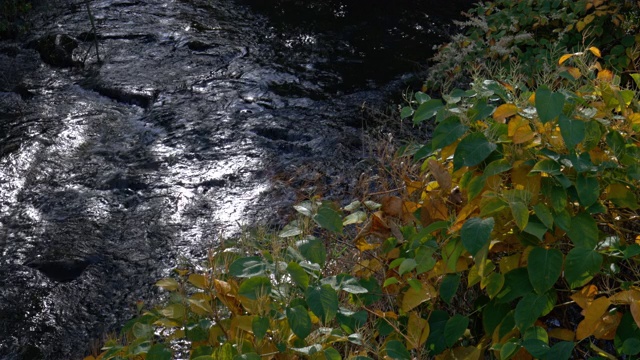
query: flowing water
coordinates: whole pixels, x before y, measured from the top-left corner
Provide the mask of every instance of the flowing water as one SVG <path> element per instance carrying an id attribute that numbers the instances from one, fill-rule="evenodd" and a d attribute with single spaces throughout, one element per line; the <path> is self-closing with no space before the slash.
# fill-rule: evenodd
<path id="1" fill-rule="evenodd" d="M 382 107 L 408 87 L 432 51 L 432 46 L 446 40 L 449 20 L 470 1 L 453 1 L 444 6 L 438 1 L 396 1 L 122 0 L 89 2 L 98 36 L 94 35 L 84 1 L 59 1 L 42 3 L 36 10 L 32 34 L 20 42 L 0 41 L 0 359 L 80 359 L 105 333 L 115 330 L 133 315 L 136 301 L 153 297 L 153 282 L 182 260 L 195 261 L 222 237 L 236 233 L 240 225 L 260 221 L 282 221 L 290 205 L 306 193 L 323 192 L 328 196 L 351 191 L 360 173 L 367 170 L 363 106 Z M 24 264 L 30 261 L 45 264 L 41 272 Z M 94 258 L 86 269 L 73 265 Z"/>

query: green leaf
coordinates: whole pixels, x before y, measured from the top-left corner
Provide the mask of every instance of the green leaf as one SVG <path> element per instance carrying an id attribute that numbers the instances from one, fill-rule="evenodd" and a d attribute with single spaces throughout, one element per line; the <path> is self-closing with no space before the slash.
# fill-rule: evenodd
<path id="1" fill-rule="evenodd" d="M 525 348 L 534 358 L 538 359 L 542 358 L 549 352 L 550 348 L 548 344 L 541 340 L 537 339 L 528 339 L 524 340 L 522 344 Z"/>
<path id="2" fill-rule="evenodd" d="M 561 167 L 560 163 L 550 159 L 543 159 L 536 163 L 529 173 L 546 173 L 550 175 L 557 175 L 561 174 Z"/>
<path id="3" fill-rule="evenodd" d="M 492 162 L 487 165 L 482 174 L 486 177 L 492 176 L 512 169 L 512 165 L 511 162 L 505 159 L 500 159 Z"/>
<path id="4" fill-rule="evenodd" d="M 324 204 L 318 208 L 317 214 L 313 218 L 316 223 L 321 227 L 332 232 L 340 234 L 343 228 L 342 219 L 339 213 L 333 209 L 330 205 Z"/>
<path id="5" fill-rule="evenodd" d="M 328 283 L 321 286 L 310 286 L 305 292 L 305 299 L 311 311 L 325 324 L 326 324 L 335 318 L 338 308 L 338 298 L 337 293 Z"/>
<path id="6" fill-rule="evenodd" d="M 535 214 L 538 218 L 544 225 L 548 229 L 552 229 L 554 219 L 553 215 L 547 206 L 542 203 L 539 203 L 533 206 L 533 207 Z"/>
<path id="7" fill-rule="evenodd" d="M 309 286 L 309 276 L 305 271 L 298 263 L 294 262 L 290 262 L 287 266 L 287 271 L 291 278 L 300 288 L 305 289 Z"/>
<path id="8" fill-rule="evenodd" d="M 621 353 L 625 354 L 630 355 L 636 355 L 640 353 L 640 339 L 634 338 L 627 338 L 622 345 Z"/>
<path id="9" fill-rule="evenodd" d="M 521 347 L 518 341 L 512 339 L 504 343 L 500 349 L 500 359 L 505 360 L 507 360 L 511 358 L 520 348 Z"/>
<path id="10" fill-rule="evenodd" d="M 514 317 L 517 326 L 522 333 L 533 325 L 537 319 L 541 316 L 547 304 L 547 296 L 544 294 L 539 295 L 537 294 L 531 293 L 524 296 L 518 303 L 515 310 Z"/>
<path id="11" fill-rule="evenodd" d="M 357 211 L 347 216 L 343 221 L 343 225 L 345 226 L 350 224 L 354 224 L 361 223 L 367 220 L 367 215 L 365 212 L 361 211 Z"/>
<path id="12" fill-rule="evenodd" d="M 444 107 L 444 105 L 441 100 L 437 99 L 431 99 L 419 105 L 414 114 L 413 119 L 413 124 L 419 124 L 424 121 L 431 118 L 436 115 L 439 110 Z"/>
<path id="13" fill-rule="evenodd" d="M 474 166 L 479 164 L 487 158 L 497 148 L 496 144 L 489 142 L 485 135 L 479 132 L 475 132 L 470 134 L 462 139 L 456 148 L 454 155 L 454 171 L 466 166 Z"/>
<path id="14" fill-rule="evenodd" d="M 464 247 L 471 255 L 475 256 L 483 247 L 489 243 L 491 233 L 495 223 L 494 219 L 491 217 L 484 219 L 478 217 L 474 217 L 467 220 L 462 227 L 460 231 L 462 243 Z"/>
<path id="15" fill-rule="evenodd" d="M 411 258 L 410 258 L 403 260 L 399 267 L 398 271 L 400 275 L 402 275 L 416 268 L 417 264 L 416 260 Z"/>
<path id="16" fill-rule="evenodd" d="M 272 286 L 271 282 L 269 278 L 265 276 L 259 276 L 255 277 L 249 278 L 242 282 L 238 289 L 238 294 L 252 300 L 256 300 L 264 296 L 268 296 L 271 292 Z"/>
<path id="17" fill-rule="evenodd" d="M 312 236 L 310 236 L 302 240 L 297 241 L 296 244 L 300 252 L 304 257 L 307 260 L 312 263 L 318 264 L 322 267 L 325 263 L 327 254 L 324 244 L 321 240 L 316 238 Z"/>
<path id="18" fill-rule="evenodd" d="M 421 274 L 430 270 L 436 265 L 436 259 L 432 256 L 436 249 L 423 245 L 422 245 L 415 250 L 415 259 L 417 263 L 416 272 L 417 275 Z"/>
<path id="19" fill-rule="evenodd" d="M 608 145 L 614 153 L 614 154 L 618 159 L 622 158 L 625 152 L 626 143 L 624 138 L 618 131 L 612 130 L 606 135 L 606 141 Z"/>
<path id="20" fill-rule="evenodd" d="M 324 348 L 321 359 L 328 360 L 342 360 L 342 358 L 340 354 L 336 349 L 332 347 Z"/>
<path id="21" fill-rule="evenodd" d="M 557 343 L 548 351 L 546 355 L 543 359 L 548 360 L 569 360 L 573 351 L 574 346 L 573 342 L 562 341 Z"/>
<path id="22" fill-rule="evenodd" d="M 445 342 L 448 347 L 452 347 L 464 333 L 468 326 L 469 322 L 469 318 L 458 314 L 454 314 L 446 323 L 444 329 L 444 336 Z"/>
<path id="23" fill-rule="evenodd" d="M 498 326 L 503 320 L 506 314 L 511 310 L 511 306 L 506 303 L 499 303 L 492 301 L 486 305 L 482 311 L 482 321 L 484 330 L 486 334 L 492 334 Z"/>
<path id="24" fill-rule="evenodd" d="M 293 333 L 301 339 L 305 339 L 311 333 L 312 327 L 312 322 L 310 317 L 306 309 L 302 305 L 298 305 L 293 307 L 286 309 L 286 314 L 288 323 Z"/>
<path id="25" fill-rule="evenodd" d="M 470 121 L 482 120 L 490 116 L 494 112 L 495 108 L 494 106 L 488 104 L 486 99 L 480 98 L 468 112 L 468 114 Z"/>
<path id="26" fill-rule="evenodd" d="M 267 264 L 262 257 L 246 257 L 244 258 L 240 258 L 234 261 L 229 267 L 229 275 L 243 278 L 259 276 L 264 275 L 267 267 Z"/>
<path id="27" fill-rule="evenodd" d="M 500 291 L 503 287 L 505 282 L 505 278 L 503 274 L 494 272 L 487 277 L 486 286 L 485 288 L 490 298 L 494 298 Z"/>
<path id="28" fill-rule="evenodd" d="M 565 277 L 572 289 L 585 285 L 598 273 L 603 262 L 603 255 L 592 249 L 576 247 L 567 254 L 565 262 Z"/>
<path id="29" fill-rule="evenodd" d="M 529 219 L 529 210 L 527 205 L 520 201 L 514 201 L 509 203 L 512 214 L 517 226 L 522 230 L 524 230 L 528 223 Z"/>
<path id="30" fill-rule="evenodd" d="M 572 242 L 578 247 L 581 247 L 589 249 L 594 249 L 598 242 L 598 230 L 596 221 L 594 220 L 592 216 L 585 212 L 581 212 L 572 218 L 570 227 L 567 233 Z"/>
<path id="31" fill-rule="evenodd" d="M 168 349 L 166 348 L 164 344 L 156 344 L 152 346 L 151 347 L 147 353 L 146 358 L 148 360 L 171 360 L 172 358 L 172 352 Z"/>
<path id="32" fill-rule="evenodd" d="M 392 359 L 401 360 L 407 360 L 412 358 L 411 355 L 402 342 L 396 340 L 392 340 L 387 343 L 385 347 L 385 351 L 388 357 Z"/>
<path id="33" fill-rule="evenodd" d="M 408 106 L 404 106 L 406 107 L 403 107 L 400 114 L 402 120 L 403 119 L 408 118 L 414 114 L 414 110 L 410 107 Z"/>
<path id="34" fill-rule="evenodd" d="M 268 317 L 253 316 L 255 317 L 252 320 L 252 330 L 255 337 L 258 342 L 262 340 L 268 331 L 270 326 L 270 322 Z"/>
<path id="35" fill-rule="evenodd" d="M 469 128 L 461 123 L 460 119 L 456 117 L 449 117 L 442 122 L 434 129 L 432 137 L 432 145 L 434 150 L 443 148 L 453 143 L 463 136 Z"/>
<path id="36" fill-rule="evenodd" d="M 538 247 L 536 247 L 529 253 L 527 269 L 529 275 L 529 279 L 535 291 L 539 294 L 543 294 L 550 289 L 551 289 L 560 276 L 562 271 L 563 257 L 562 253 L 556 249 L 545 249 Z"/>
<path id="37" fill-rule="evenodd" d="M 442 353 L 447 347 L 444 334 L 444 329 L 449 319 L 449 315 L 445 311 L 439 310 L 434 310 L 431 314 L 429 318 L 429 324 L 430 332 L 426 344 L 427 348 L 430 349 L 430 354 L 436 355 Z"/>
<path id="38" fill-rule="evenodd" d="M 285 226 L 282 230 L 278 235 L 280 237 L 284 238 L 296 236 L 301 234 L 302 230 L 298 227 L 298 225 L 297 221 L 293 221 Z"/>
<path id="39" fill-rule="evenodd" d="M 460 283 L 461 275 L 459 274 L 447 274 L 443 279 L 440 285 L 439 290 L 440 297 L 442 298 L 445 303 L 450 304 L 451 300 L 457 291 Z"/>
<path id="40" fill-rule="evenodd" d="M 252 353 L 247 353 L 239 355 L 237 355 L 232 359 L 235 360 L 261 360 L 261 356 L 258 354 L 254 352 L 250 352 Z M 211 359 L 211 357 L 208 358 Z"/>
<path id="41" fill-rule="evenodd" d="M 500 303 L 508 303 L 519 297 L 521 297 L 533 291 L 533 288 L 529 280 L 528 272 L 526 268 L 518 268 L 505 273 L 505 282 L 502 290 L 499 294 L 497 298 Z"/>
<path id="42" fill-rule="evenodd" d="M 431 98 L 429 95 L 419 91 L 414 94 L 414 98 L 418 101 L 419 104 L 421 104 L 427 101 L 431 100 Z"/>
<path id="43" fill-rule="evenodd" d="M 595 203 L 598 199 L 600 194 L 599 183 L 597 179 L 591 176 L 587 176 L 583 173 L 578 173 L 576 180 L 576 188 L 581 206 L 588 207 Z"/>
<path id="44" fill-rule="evenodd" d="M 558 123 L 560 127 L 560 131 L 566 146 L 569 150 L 575 149 L 577 145 L 584 140 L 586 132 L 585 128 L 586 128 L 584 121 L 572 119 L 564 115 L 560 115 Z"/>
<path id="45" fill-rule="evenodd" d="M 553 92 L 544 86 L 537 89 L 535 96 L 535 106 L 539 118 L 542 123 L 546 123 L 554 119 L 560 115 L 564 106 L 565 98 L 563 94 Z"/>

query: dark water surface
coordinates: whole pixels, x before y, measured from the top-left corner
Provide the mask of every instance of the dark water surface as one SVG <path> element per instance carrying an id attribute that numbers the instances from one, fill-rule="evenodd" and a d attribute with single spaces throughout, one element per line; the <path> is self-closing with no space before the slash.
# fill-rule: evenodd
<path id="1" fill-rule="evenodd" d="M 383 107 L 413 81 L 435 45 L 443 41 L 449 29 L 448 20 L 469 2 L 421 1 L 260 1 L 256 0 L 176 1 L 149 0 L 91 1 L 102 63 L 98 65 L 89 17 L 82 1 L 59 1 L 43 3 L 38 9 L 33 33 L 19 42 L 0 41 L 0 359 L 80 359 L 93 342 L 131 317 L 136 301 L 152 297 L 152 284 L 180 261 L 197 259 L 222 236 L 234 234 L 242 223 L 277 220 L 300 195 L 295 188 L 311 190 L 320 186 L 335 189 L 327 195 L 350 192 L 359 174 L 366 170 L 362 104 Z"/>

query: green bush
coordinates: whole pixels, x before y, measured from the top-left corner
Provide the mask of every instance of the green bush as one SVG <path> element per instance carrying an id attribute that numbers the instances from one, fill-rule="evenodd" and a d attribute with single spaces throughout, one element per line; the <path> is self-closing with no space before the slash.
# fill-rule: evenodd
<path id="1" fill-rule="evenodd" d="M 554 70 L 553 64 L 560 54 L 574 52 L 596 44 L 603 52 L 605 66 L 620 73 L 637 72 L 639 65 L 640 48 L 639 21 L 640 7 L 632 1 L 620 0 L 533 0 L 521 1 L 497 0 L 492 2 L 480 3 L 467 14 L 469 21 L 458 23 L 466 29 L 465 33 L 453 37 L 451 41 L 440 48 L 434 59 L 435 63 L 431 68 L 427 83 L 432 88 L 472 77 L 474 72 L 482 72 L 484 76 L 492 76 L 496 69 L 507 70 L 515 66 L 518 73 L 524 76 L 529 87 L 535 86 L 538 77 Z"/>

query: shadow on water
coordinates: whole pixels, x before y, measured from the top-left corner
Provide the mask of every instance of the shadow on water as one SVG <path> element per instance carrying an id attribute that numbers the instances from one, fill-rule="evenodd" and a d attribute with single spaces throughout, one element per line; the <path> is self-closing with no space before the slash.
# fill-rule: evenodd
<path id="1" fill-rule="evenodd" d="M 237 231 L 239 225 L 257 221 L 278 222 L 296 198 L 295 187 L 316 184 L 334 189 L 324 194 L 329 197 L 351 192 L 359 173 L 365 170 L 362 104 L 384 104 L 415 80 L 432 46 L 444 39 L 453 10 L 435 9 L 435 2 L 289 1 L 272 2 L 219 0 L 161 1 L 102 0 L 90 2 L 98 30 L 96 39 L 81 1 L 59 1 L 37 14 L 33 33 L 22 42 L 0 42 L 0 211 L 0 359 L 79 359 L 87 352 L 90 342 L 121 326 L 134 312 L 136 301 L 153 298 L 152 283 L 180 262 L 201 259 L 208 246 Z M 96 63 L 94 39 L 99 43 L 103 64 Z M 271 182 L 278 177 L 288 181 Z"/>

